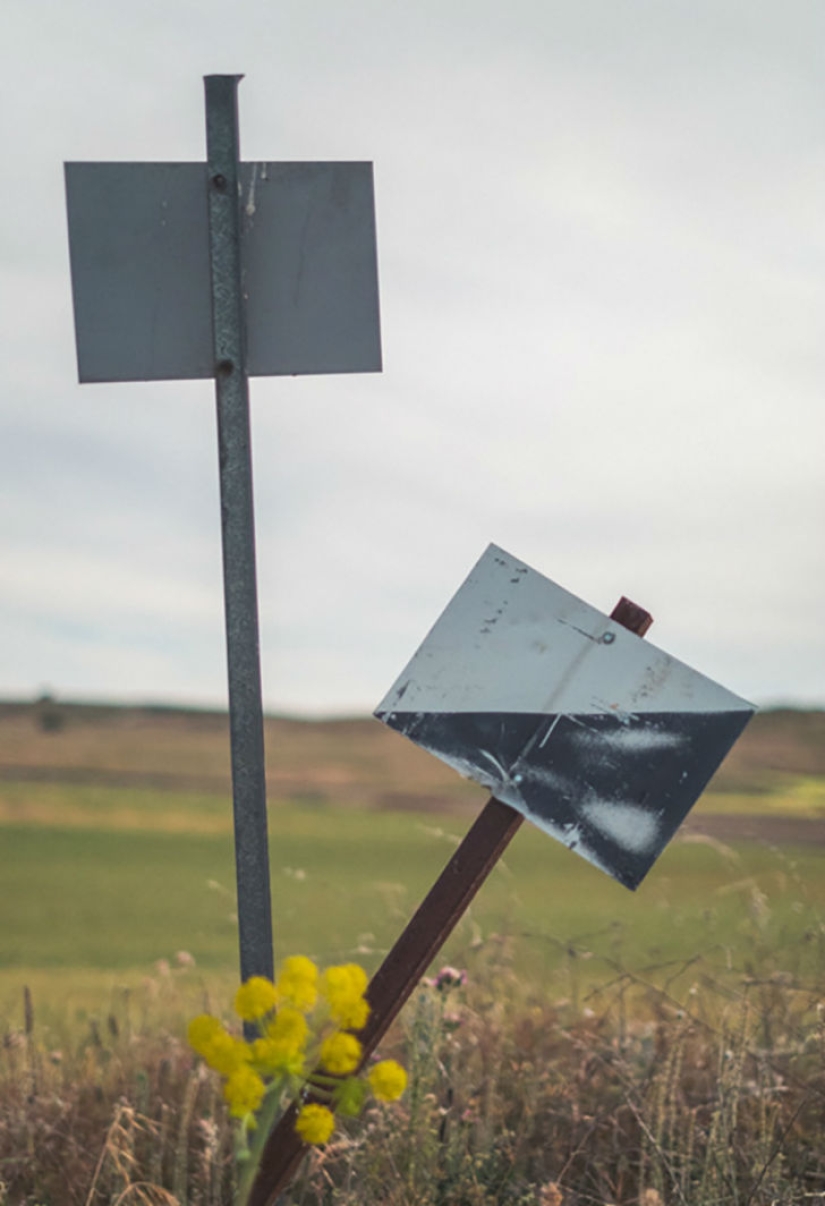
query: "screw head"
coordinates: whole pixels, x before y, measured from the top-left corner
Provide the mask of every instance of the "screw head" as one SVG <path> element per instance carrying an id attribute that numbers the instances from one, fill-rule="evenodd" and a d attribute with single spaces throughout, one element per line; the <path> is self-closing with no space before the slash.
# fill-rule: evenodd
<path id="1" fill-rule="evenodd" d="M 612 644 L 615 640 L 615 633 L 611 632 L 607 632 L 603 634 L 602 643 L 607 644 Z"/>
<path id="2" fill-rule="evenodd" d="M 217 173 L 212 178 L 212 183 L 215 188 L 220 191 L 224 191 L 226 189 L 227 183 L 226 177 L 221 173 Z"/>

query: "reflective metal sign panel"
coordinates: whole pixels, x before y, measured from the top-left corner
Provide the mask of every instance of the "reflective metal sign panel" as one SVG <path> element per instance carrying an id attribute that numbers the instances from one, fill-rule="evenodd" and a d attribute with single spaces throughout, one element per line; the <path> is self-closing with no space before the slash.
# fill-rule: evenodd
<path id="1" fill-rule="evenodd" d="M 83 382 L 213 377 L 206 164 L 200 163 L 67 163 L 65 169 L 79 379 Z M 372 164 L 346 161 L 342 163 L 241 163 L 241 243 L 246 304 L 248 372 L 256 376 L 381 371 L 381 358 Z"/>
<path id="2" fill-rule="evenodd" d="M 629 888 L 637 888 L 754 712 L 754 706 L 650 644 L 495 546 L 489 547 L 374 715 L 491 792 Z"/>

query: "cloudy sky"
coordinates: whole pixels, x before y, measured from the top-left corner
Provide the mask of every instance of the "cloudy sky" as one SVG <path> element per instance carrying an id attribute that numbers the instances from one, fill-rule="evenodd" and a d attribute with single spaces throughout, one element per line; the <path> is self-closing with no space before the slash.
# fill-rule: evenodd
<path id="1" fill-rule="evenodd" d="M 294 0 L 6 0 L 0 53 L 5 190 L 0 201 L 3 387 L 0 404 L 0 698 L 29 697 L 47 688 L 61 697 L 224 704 L 225 678 L 214 399 L 210 382 L 77 385 L 62 172 L 63 160 L 202 160 L 203 74 L 245 72 L 239 94 L 244 159 L 374 160 L 385 372 L 380 375 L 256 380 L 251 383 L 265 704 L 271 709 L 320 715 L 373 709 L 490 540 L 605 611 L 624 593 L 654 612 L 653 642 L 755 702 L 825 703 L 824 434 L 825 328 L 825 6 L 814 0 Z"/>

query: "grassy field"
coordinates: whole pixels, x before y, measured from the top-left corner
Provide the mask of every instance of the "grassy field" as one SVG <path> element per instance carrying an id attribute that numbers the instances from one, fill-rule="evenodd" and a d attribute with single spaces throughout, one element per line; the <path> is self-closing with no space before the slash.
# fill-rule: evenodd
<path id="1" fill-rule="evenodd" d="M 8 1019 L 24 977 L 37 979 L 43 1009 L 60 1006 L 72 968 L 92 986 L 95 975 L 140 978 L 181 949 L 192 954 L 201 973 L 232 977 L 237 959 L 226 721 L 222 715 L 157 710 L 79 707 L 43 701 L 35 705 L 0 705 L 0 985 L 0 1008 Z M 309 722 L 270 719 L 268 723 L 273 909 L 278 953 L 304 950 L 326 961 L 358 950 L 367 966 L 377 963 L 431 883 L 485 797 L 433 759 L 372 721 Z M 447 953 L 452 958 L 493 934 L 519 934 L 520 964 L 534 976 L 566 975 L 573 949 L 587 952 L 590 974 L 619 960 L 633 967 L 692 958 L 741 962 L 747 943 L 760 934 L 774 938 L 786 970 L 802 970 L 816 945 L 814 918 L 825 902 L 820 850 L 717 841 L 697 833 L 672 845 L 634 896 L 526 824 L 466 918 Z M 813 822 L 825 817 L 824 714 L 786 711 L 758 715 L 697 808 L 697 815 L 796 818 Z"/>
<path id="2" fill-rule="evenodd" d="M 672 843 L 635 895 L 525 824 L 441 956 L 469 970 L 470 986 L 449 1008 L 428 989 L 418 993 L 391 1040 L 412 1070 L 414 1090 L 397 1111 L 368 1117 L 364 1143 L 355 1131 L 310 1164 L 289 1199 L 296 1206 L 525 1206 L 802 1205 L 825 1195 L 825 1030 L 820 1006 L 825 992 L 825 775 L 823 714 L 782 712 L 759 718 L 759 740 L 738 749 L 697 808 L 701 824 Z M 223 1013 L 236 981 L 237 939 L 225 717 L 150 710 L 68 708 L 46 703 L 0 709 L 0 1201 L 4 1206 L 227 1205 L 231 1200 L 230 1133 L 212 1082 L 202 1077 L 182 1040 L 186 1019 L 205 1007 Z M 355 959 L 373 970 L 448 858 L 485 796 L 380 726 L 360 721 L 321 724 L 268 721 L 272 891 L 277 956 L 302 951 L 324 962 Z M 777 818 L 790 823 L 791 841 L 766 841 Z M 714 836 L 713 821 L 725 822 L 725 842 Z"/>
<path id="3" fill-rule="evenodd" d="M 4 889 L 0 898 L 0 1010 L 8 1025 L 19 1011 L 22 983 L 36 984 L 39 1009 L 50 1016 L 66 1006 L 67 977 L 76 968 L 84 987 L 83 1009 L 90 1007 L 89 993 L 153 975 L 158 959 L 173 963 L 178 950 L 189 953 L 205 979 L 232 979 L 237 959 L 232 842 L 225 820 L 226 802 L 199 796 L 177 797 L 170 811 L 157 793 L 132 791 L 127 805 L 117 789 L 65 788 L 64 803 L 83 811 L 83 824 L 5 823 L 0 829 Z M 823 937 L 818 920 L 825 912 L 821 850 L 775 849 L 756 842 L 733 847 L 710 839 L 679 840 L 667 850 L 637 893 L 630 893 L 530 826 L 524 826 L 459 928 L 444 957 L 469 962 L 494 934 L 518 939 L 518 969 L 539 983 L 557 982 L 564 994 L 571 974 L 593 981 L 619 966 L 662 978 L 682 962 L 697 961 L 706 972 L 756 959 L 760 949 L 773 948 L 772 969 L 805 976 L 820 957 Z M 271 849 L 274 924 L 278 954 L 304 951 L 325 962 L 354 957 L 374 968 L 440 870 L 466 826 L 460 818 L 347 809 L 283 806 L 273 811 Z M 89 813 L 107 813 L 125 811 L 116 824 L 89 824 Z M 29 784 L 24 792 L 55 802 L 56 787 Z M 141 817 L 139 826 L 125 823 L 133 809 Z"/>

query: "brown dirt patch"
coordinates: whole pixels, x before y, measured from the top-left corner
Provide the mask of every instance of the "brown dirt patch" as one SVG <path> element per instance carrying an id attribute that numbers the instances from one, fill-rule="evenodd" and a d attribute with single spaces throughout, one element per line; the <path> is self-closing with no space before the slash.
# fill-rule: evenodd
<path id="1" fill-rule="evenodd" d="M 748 815 L 694 814 L 686 820 L 679 831 L 680 835 L 702 834 L 729 843 L 745 841 L 755 841 L 778 846 L 825 846 L 825 819 L 817 819 L 763 815 Z"/>

